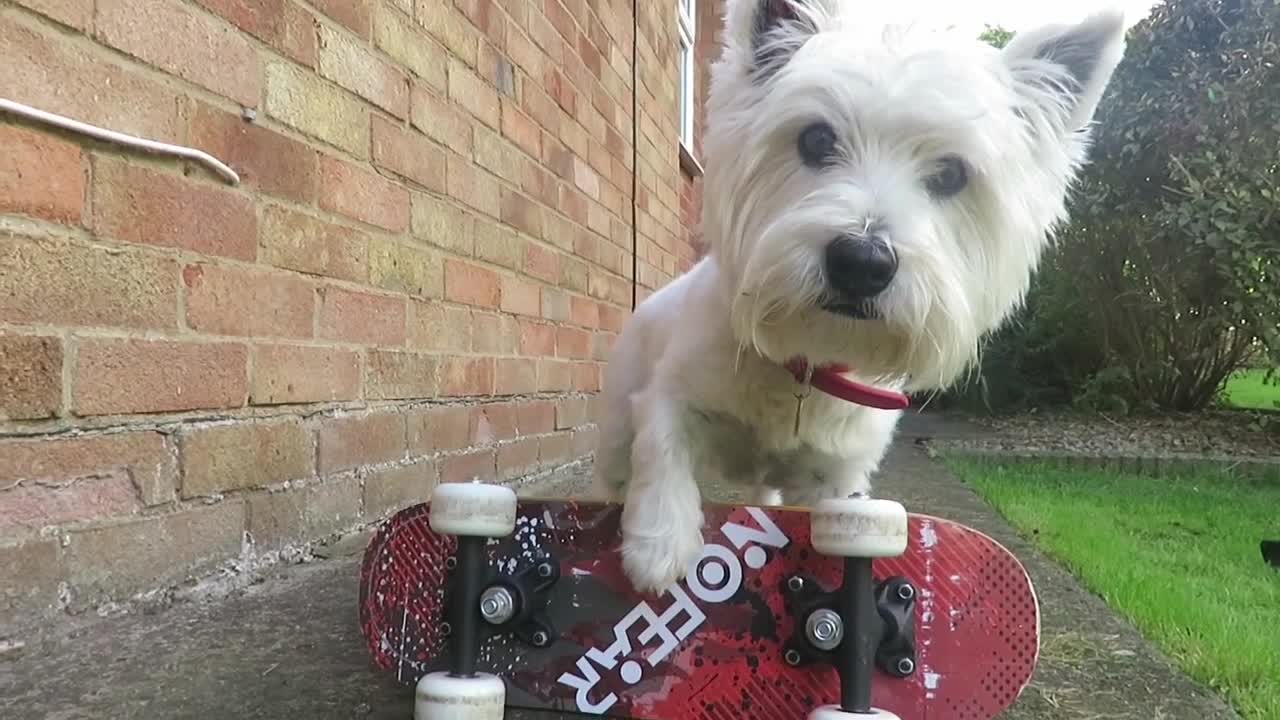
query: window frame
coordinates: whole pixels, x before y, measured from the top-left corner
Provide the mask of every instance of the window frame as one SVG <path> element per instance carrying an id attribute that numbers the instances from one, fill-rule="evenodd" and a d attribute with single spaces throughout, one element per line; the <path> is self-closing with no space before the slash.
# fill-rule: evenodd
<path id="1" fill-rule="evenodd" d="M 697 71 L 696 43 L 697 33 L 697 0 L 676 0 L 679 50 L 678 59 L 679 64 L 678 99 L 678 144 L 680 151 L 681 163 L 690 174 L 701 175 L 701 168 L 695 156 L 696 75 Z"/>

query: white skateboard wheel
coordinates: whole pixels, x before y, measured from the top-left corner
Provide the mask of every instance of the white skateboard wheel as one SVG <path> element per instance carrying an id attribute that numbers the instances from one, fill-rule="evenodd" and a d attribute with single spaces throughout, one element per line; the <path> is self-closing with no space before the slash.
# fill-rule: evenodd
<path id="1" fill-rule="evenodd" d="M 447 535 L 495 538 L 508 536 L 514 531 L 517 506 L 517 495 L 510 488 L 485 483 L 445 483 L 436 487 L 431 502 L 429 514 L 430 526 L 434 532 Z"/>
<path id="2" fill-rule="evenodd" d="M 897 715 L 884 710 L 873 708 L 868 714 L 845 712 L 835 705 L 817 707 L 808 717 L 808 720 L 900 720 Z"/>
<path id="3" fill-rule="evenodd" d="M 414 720 L 503 720 L 505 701 L 505 685 L 500 678 L 487 674 L 477 674 L 471 677 L 455 677 L 446 673 L 432 673 L 422 677 L 416 685 L 415 693 Z"/>
<path id="4" fill-rule="evenodd" d="M 902 505 L 893 501 L 853 497 L 822 500 L 811 513 L 811 543 L 817 551 L 828 556 L 852 558 L 879 558 L 901 556 L 908 546 L 908 514 Z"/>

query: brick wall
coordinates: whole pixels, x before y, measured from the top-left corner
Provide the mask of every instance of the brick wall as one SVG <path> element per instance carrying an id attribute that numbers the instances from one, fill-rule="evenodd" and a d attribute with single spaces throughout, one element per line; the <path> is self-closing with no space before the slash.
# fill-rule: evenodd
<path id="1" fill-rule="evenodd" d="M 0 624 L 36 610 L 85 608 L 198 575 L 241 555 L 266 553 L 356 527 L 423 498 L 440 481 L 508 481 L 554 470 L 590 454 L 603 360 L 633 303 L 689 266 L 695 255 L 677 149 L 675 2 L 592 0 L 21 0 L 0 4 L 0 96 L 146 138 L 200 147 L 230 164 L 242 177 L 235 186 L 195 164 L 140 153 L 0 115 L 0 569 Z"/>

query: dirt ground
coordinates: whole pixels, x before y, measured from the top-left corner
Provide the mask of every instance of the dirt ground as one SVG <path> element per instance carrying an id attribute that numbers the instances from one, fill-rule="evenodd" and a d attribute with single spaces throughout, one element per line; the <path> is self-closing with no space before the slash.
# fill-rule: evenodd
<path id="1" fill-rule="evenodd" d="M 117 617 L 82 620 L 21 647 L 0 649 L 0 717 L 37 720 L 164 718 L 171 720 L 319 718 L 407 720 L 412 717 L 412 693 L 370 670 L 356 623 L 356 573 L 365 538 L 353 537 L 320 551 L 324 559 L 266 570 L 244 589 L 217 601 L 179 603 Z M 1138 720 L 1212 720 L 1238 717 L 1222 701 L 1184 676 L 1098 599 L 1082 589 L 1071 576 L 1038 553 L 971 492 L 916 446 L 918 437 L 970 432 L 930 418 L 911 418 L 886 465 L 877 494 L 901 500 L 913 511 L 942 515 L 989 532 L 1020 555 L 1037 584 L 1042 603 L 1044 643 L 1041 663 L 1032 686 L 1005 716 L 1007 720 L 1073 720 L 1122 718 Z M 563 497 L 586 481 L 581 474 L 559 479 L 554 486 L 531 486 L 524 492 Z M 508 712 L 508 720 L 552 720 L 557 714 Z M 712 496 L 728 500 L 733 493 L 717 489 Z"/>

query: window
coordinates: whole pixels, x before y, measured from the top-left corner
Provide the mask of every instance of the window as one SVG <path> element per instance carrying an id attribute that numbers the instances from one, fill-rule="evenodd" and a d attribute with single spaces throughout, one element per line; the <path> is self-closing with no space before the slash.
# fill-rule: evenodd
<path id="1" fill-rule="evenodd" d="M 696 29 L 695 23 L 696 0 L 677 0 L 678 8 L 680 50 L 679 123 L 679 140 L 683 150 L 692 155 L 695 104 L 694 81 L 696 70 L 695 45 Z"/>

